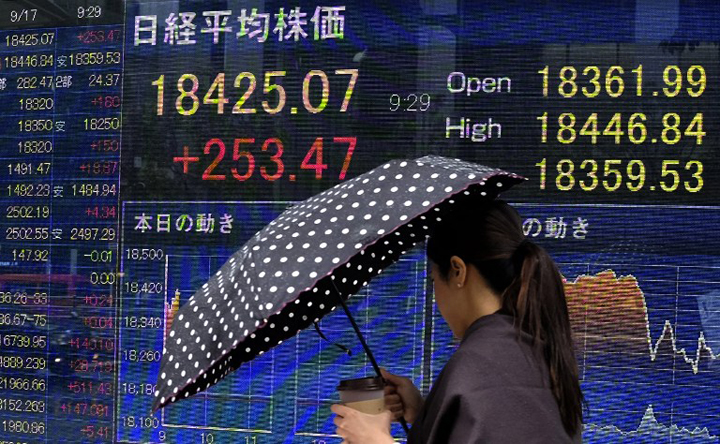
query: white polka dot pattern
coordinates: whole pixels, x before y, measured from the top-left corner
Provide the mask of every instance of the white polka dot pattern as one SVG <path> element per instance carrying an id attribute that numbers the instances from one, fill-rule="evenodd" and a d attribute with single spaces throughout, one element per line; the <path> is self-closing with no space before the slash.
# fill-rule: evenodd
<path id="1" fill-rule="evenodd" d="M 471 195 L 493 197 L 524 179 L 519 176 L 461 160 L 432 155 L 413 160 L 394 160 L 290 207 L 246 243 L 180 308 L 166 341 L 153 408 L 159 408 L 207 389 L 242 364 L 266 352 L 335 309 L 338 304 L 336 289 L 343 295 L 354 294 L 416 244 L 425 240 L 445 213 Z"/>

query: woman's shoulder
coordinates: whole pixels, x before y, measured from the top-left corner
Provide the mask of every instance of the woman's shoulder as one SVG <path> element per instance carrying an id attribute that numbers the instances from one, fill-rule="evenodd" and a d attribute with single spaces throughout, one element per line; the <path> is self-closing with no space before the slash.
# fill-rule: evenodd
<path id="1" fill-rule="evenodd" d="M 453 384 L 464 386 L 470 385 L 474 390 L 486 388 L 515 386 L 534 387 L 547 387 L 547 366 L 542 359 L 533 355 L 532 347 L 523 335 L 518 336 L 510 318 L 504 315 L 492 315 L 491 319 L 484 319 L 481 326 L 473 325 L 474 330 L 465 336 L 460 346 L 449 360 L 443 372 L 446 379 Z"/>

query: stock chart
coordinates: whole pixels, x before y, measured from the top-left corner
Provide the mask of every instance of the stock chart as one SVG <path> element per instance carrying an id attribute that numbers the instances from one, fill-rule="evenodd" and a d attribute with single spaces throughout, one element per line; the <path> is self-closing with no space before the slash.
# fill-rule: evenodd
<path id="1" fill-rule="evenodd" d="M 171 443 L 339 443 L 329 406 L 339 401 L 336 386 L 341 379 L 373 375 L 373 369 L 342 312 L 329 313 L 319 324 L 327 340 L 311 328 L 247 363 L 211 389 L 155 412 L 151 411 L 164 345 L 179 308 L 250 238 L 290 206 L 393 159 L 437 154 L 501 168 L 529 178 L 502 196 L 520 211 L 525 235 L 548 250 L 562 272 L 587 410 L 582 439 L 588 443 L 720 443 L 720 231 L 718 129 L 720 59 L 719 11 L 702 2 L 638 0 L 591 5 L 587 2 L 337 1 L 135 0 L 39 2 L 13 0 L 0 3 L 0 422 L 0 443 L 68 442 Z M 349 299 L 349 306 L 382 367 L 409 378 L 426 394 L 458 344 L 436 307 L 422 242 Z M 394 425 L 393 436 L 404 442 L 403 429 Z"/>

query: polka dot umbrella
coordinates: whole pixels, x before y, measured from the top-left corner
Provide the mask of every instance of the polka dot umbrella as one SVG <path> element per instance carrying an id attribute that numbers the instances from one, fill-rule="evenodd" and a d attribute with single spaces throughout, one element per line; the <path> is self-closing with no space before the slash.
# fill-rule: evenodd
<path id="1" fill-rule="evenodd" d="M 457 159 L 430 155 L 412 160 L 394 160 L 312 197 L 288 209 L 254 236 L 223 265 L 177 312 L 166 340 L 155 395 L 153 411 L 207 389 L 241 365 L 312 325 L 339 305 L 346 309 L 344 301 L 415 245 L 425 240 L 444 213 L 471 196 L 484 196 L 490 199 L 524 179 L 514 174 Z M 358 329 L 353 325 L 378 373 L 378 368 Z"/>

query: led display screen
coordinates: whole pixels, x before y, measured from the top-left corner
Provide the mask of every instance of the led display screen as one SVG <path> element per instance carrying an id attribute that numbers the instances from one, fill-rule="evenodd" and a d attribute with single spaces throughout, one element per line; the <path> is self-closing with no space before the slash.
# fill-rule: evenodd
<path id="1" fill-rule="evenodd" d="M 476 2 L 453 0 L 287 2 L 151 0 L 34 2 L 18 0 L 0 4 L 0 442 L 247 443 L 339 443 L 329 406 L 339 400 L 336 389 L 339 379 L 372 375 L 373 369 L 341 309 L 319 322 L 327 341 L 311 328 L 243 366 L 211 389 L 152 413 L 151 409 L 166 336 L 179 308 L 250 238 L 290 206 L 390 161 L 436 154 L 505 169 L 529 179 L 502 196 L 520 211 L 526 236 L 549 250 L 563 273 L 587 411 L 582 440 L 588 443 L 718 443 L 720 438 L 720 231 L 718 130 L 720 94 L 720 12 L 705 2 L 636 0 L 621 2 Z M 458 344 L 434 304 L 423 242 L 349 299 L 349 305 L 380 364 L 393 373 L 409 376 L 425 395 Z M 403 442 L 403 429 L 394 424 L 393 435 Z M 350 348 L 350 356 L 332 343 Z"/>

